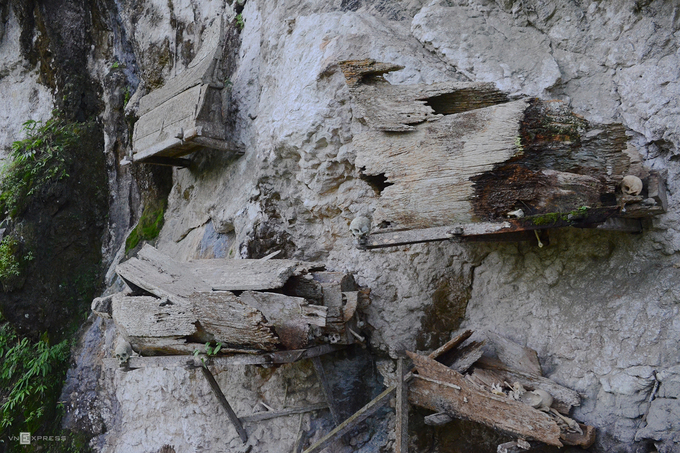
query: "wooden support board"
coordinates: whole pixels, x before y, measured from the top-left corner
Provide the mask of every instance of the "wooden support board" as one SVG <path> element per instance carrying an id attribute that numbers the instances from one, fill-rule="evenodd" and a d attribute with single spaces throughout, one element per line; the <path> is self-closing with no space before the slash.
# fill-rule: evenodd
<path id="1" fill-rule="evenodd" d="M 212 374 L 206 366 L 200 368 L 205 378 L 208 382 L 213 392 L 222 406 L 225 410 L 230 421 L 239 435 L 243 443 L 248 442 L 248 436 L 239 419 L 236 415 Z"/>
<path id="2" fill-rule="evenodd" d="M 154 367 L 170 368 L 177 367 L 197 368 L 203 366 L 205 363 L 220 368 L 238 365 L 252 365 L 269 366 L 295 362 L 334 352 L 344 348 L 344 345 L 332 345 L 327 344 L 301 350 L 279 351 L 261 354 L 236 354 L 225 356 L 216 356 L 208 357 L 204 355 L 195 356 L 189 355 L 142 357 L 131 357 L 128 362 L 128 366 L 121 369 L 128 371 L 141 368 Z M 102 363 L 108 368 L 119 368 L 116 358 L 105 358 Z"/>
<path id="3" fill-rule="evenodd" d="M 406 369 L 403 358 L 398 358 L 397 375 L 398 381 L 396 391 L 396 430 L 395 453 L 408 453 L 409 439 L 408 431 L 409 423 L 408 388 L 405 381 L 406 375 Z"/>

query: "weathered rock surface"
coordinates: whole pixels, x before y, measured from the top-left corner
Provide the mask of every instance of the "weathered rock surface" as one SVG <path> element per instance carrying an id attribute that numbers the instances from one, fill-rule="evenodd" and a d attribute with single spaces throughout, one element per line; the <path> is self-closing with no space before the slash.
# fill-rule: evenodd
<path id="1" fill-rule="evenodd" d="M 104 86 L 106 145 L 112 202 L 106 261 L 112 260 L 137 212 L 143 192 L 156 191 L 164 179 L 144 170 L 118 169 L 117 163 L 130 146 L 122 102 L 125 85 L 135 91 L 134 72 L 143 82 L 138 94 L 158 87 L 170 76 L 182 71 L 200 49 L 201 32 L 211 17 L 221 13 L 233 28 L 240 12 L 244 28 L 236 28 L 230 63 L 231 105 L 227 127 L 234 140 L 246 144 L 246 155 L 231 163 L 216 153 L 197 152 L 191 169 L 174 169 L 164 226 L 156 246 L 177 260 L 217 257 L 258 258 L 280 249 L 280 258 L 324 261 L 330 269 L 354 273 L 359 284 L 371 288 L 371 305 L 360 308 L 367 321 L 371 351 L 380 358 L 380 370 L 405 349 L 434 349 L 461 327 L 489 329 L 536 350 L 545 375 L 584 396 L 575 416 L 599 430 L 595 451 L 635 452 L 656 445 L 659 451 L 679 450 L 677 369 L 680 340 L 680 207 L 675 195 L 679 190 L 680 11 L 672 2 L 464 1 L 260 1 L 234 2 L 222 12 L 222 2 L 144 0 L 110 5 L 110 30 L 125 31 L 95 44 L 90 68 Z M 526 244 L 471 244 L 439 243 L 363 252 L 355 248 L 347 225 L 359 214 L 372 217 L 380 195 L 361 177 L 351 140 L 366 127 L 353 118 L 349 90 L 336 61 L 369 58 L 405 67 L 386 76 L 392 85 L 454 81 L 490 82 L 510 93 L 570 101 L 574 111 L 597 123 L 621 122 L 650 168 L 667 172 L 670 208 L 637 236 L 590 230 L 551 231 L 550 244 L 540 249 Z M 90 423 L 96 450 L 108 452 L 149 452 L 171 444 L 176 451 L 235 451 L 240 442 L 199 373 L 180 369 L 140 369 L 127 373 L 117 370 L 99 376 L 99 387 L 91 386 L 92 375 L 82 374 L 87 392 L 115 393 L 117 402 Z M 10 8 L 0 49 L 0 90 L 12 93 L 0 99 L 0 146 L 6 151 L 24 119 L 46 118 L 55 100 L 37 80 L 37 69 L 21 59 L 11 37 L 17 34 L 16 18 Z M 283 406 L 287 382 L 289 404 L 320 401 L 323 397 L 310 367 L 299 364 L 268 370 L 245 368 L 217 373 L 218 381 L 238 414 L 249 413 L 260 398 L 277 409 Z M 329 415 L 281 418 L 249 428 L 257 451 L 290 451 L 301 429 L 309 439 L 329 429 Z M 466 447 L 435 431 L 412 432 L 420 447 L 463 452 L 486 434 L 468 433 Z M 378 439 L 344 450 L 378 452 Z M 126 63 L 128 74 L 110 70 L 115 60 Z M 83 353 L 79 366 L 88 367 L 98 358 Z M 381 432 L 391 429 L 386 416 Z M 127 111 L 134 112 L 135 93 Z M 648 401 L 658 381 L 655 399 Z"/>

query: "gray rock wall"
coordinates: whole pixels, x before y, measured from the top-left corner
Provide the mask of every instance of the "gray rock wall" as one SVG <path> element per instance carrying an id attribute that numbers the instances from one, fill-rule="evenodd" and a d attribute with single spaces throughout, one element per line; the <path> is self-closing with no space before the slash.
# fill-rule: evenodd
<path id="1" fill-rule="evenodd" d="M 459 328 L 490 329 L 537 350 L 546 375 L 584 395 L 574 416 L 598 428 L 597 451 L 651 451 L 653 442 L 661 452 L 678 451 L 680 399 L 677 391 L 680 336 L 680 211 L 675 195 L 678 190 L 680 62 L 679 48 L 680 12 L 673 2 L 651 1 L 417 1 L 238 1 L 224 8 L 220 1 L 121 2 L 112 10 L 130 47 L 104 42 L 91 67 L 105 86 L 114 47 L 141 80 L 140 94 L 182 70 L 200 48 L 202 26 L 217 13 L 234 26 L 237 11 L 245 21 L 232 60 L 230 126 L 234 139 L 246 144 L 246 155 L 232 163 L 211 152 L 196 155 L 192 169 L 174 169 L 166 219 L 157 247 L 179 260 L 200 257 L 259 257 L 280 249 L 286 257 L 325 261 L 330 269 L 354 272 L 359 283 L 371 288 L 372 304 L 360 308 L 366 317 L 371 349 L 387 379 L 393 371 L 393 359 L 405 349 L 434 349 Z M 438 243 L 367 252 L 355 249 L 347 225 L 358 214 L 370 215 L 379 194 L 359 176 L 351 137 L 364 127 L 353 119 L 349 91 L 334 62 L 365 57 L 406 67 L 386 77 L 395 85 L 456 80 L 490 81 L 509 93 L 570 101 L 575 111 L 593 122 L 622 122 L 649 167 L 668 172 L 669 213 L 646 223 L 644 233 L 636 236 L 591 230 L 551 231 L 550 244 L 542 249 L 525 244 L 468 244 Z M 171 444 L 176 451 L 236 451 L 238 440 L 200 375 L 180 369 L 105 371 L 99 378 L 99 395 L 117 400 L 92 429 L 98 451 L 151 452 Z M 218 380 L 239 415 L 251 412 L 259 400 L 277 408 L 283 407 L 286 387 L 295 395 L 287 404 L 321 401 L 322 395 L 310 367 L 300 364 L 269 370 L 241 368 L 219 372 Z M 0 86 L 11 86 L 25 101 L 11 101 L 27 116 L 42 117 L 51 107 L 47 91 L 36 83 L 35 68 L 26 68 L 10 51 L 13 19 L 10 13 L 2 43 L 3 67 Z M 328 426 L 328 413 L 273 420 L 251 428 L 253 451 L 290 451 L 300 433 L 317 438 Z M 137 192 L 148 190 L 149 178 L 111 170 L 112 192 L 119 197 L 108 253 L 112 260 L 139 203 Z M 385 417 L 380 428 L 372 427 L 373 442 L 356 436 L 347 451 L 387 451 L 391 417 Z M 464 447 L 455 447 L 425 430 L 417 442 L 426 451 L 464 451 Z M 107 129 L 107 152 L 112 162 L 122 156 L 113 143 L 129 146 L 120 127 Z M 20 122 L 0 110 L 6 148 Z M 105 96 L 109 116 L 118 111 L 111 89 Z M 97 346 L 105 354 L 111 349 L 110 340 Z M 656 399 L 648 403 L 656 385 Z"/>

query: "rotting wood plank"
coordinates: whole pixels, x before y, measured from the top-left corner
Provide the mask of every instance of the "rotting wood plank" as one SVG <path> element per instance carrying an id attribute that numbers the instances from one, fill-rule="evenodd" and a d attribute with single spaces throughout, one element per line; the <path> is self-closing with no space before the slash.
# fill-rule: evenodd
<path id="1" fill-rule="evenodd" d="M 391 386 L 354 414 L 339 425 L 316 443 L 303 452 L 306 453 L 316 453 L 327 447 L 339 437 L 351 431 L 359 424 L 382 408 L 385 404 L 389 403 L 389 399 L 396 390 L 396 386 Z"/>
<path id="2" fill-rule="evenodd" d="M 328 410 L 328 406 L 325 402 L 308 406 L 295 408 L 287 408 L 280 411 L 266 411 L 255 413 L 251 415 L 239 417 L 240 421 L 243 423 L 247 423 L 258 422 L 275 418 L 283 417 L 296 414 L 300 414 L 317 411 Z"/>
<path id="3" fill-rule="evenodd" d="M 365 175 L 386 175 L 389 185 L 382 190 L 373 218 L 375 225 L 385 221 L 399 227 L 421 228 L 473 221 L 475 216 L 472 203 L 475 191 L 471 177 L 493 170 L 494 166 L 511 159 L 520 152 L 516 144 L 520 123 L 527 105 L 525 101 L 521 100 L 442 117 L 437 121 L 425 123 L 414 130 L 395 139 L 380 131 L 370 130 L 356 135 L 353 141 L 357 153 L 356 166 L 362 168 Z M 413 150 L 428 150 L 425 154 Z"/>
<path id="4" fill-rule="evenodd" d="M 334 352 L 344 348 L 344 345 L 331 345 L 325 344 L 302 350 L 286 351 L 279 351 L 268 353 L 260 353 L 256 351 L 235 351 L 233 355 L 208 357 L 204 355 L 195 356 L 189 355 L 159 356 L 152 356 L 148 357 L 134 356 L 129 359 L 127 370 L 152 367 L 160 367 L 164 368 L 179 367 L 197 368 L 204 365 L 202 361 L 218 368 L 225 368 L 230 366 L 253 365 L 267 366 L 290 363 Z M 119 368 L 116 358 L 104 358 L 103 363 L 106 368 Z M 229 348 L 222 348 L 221 352 L 228 352 Z M 203 344 L 195 344 L 197 348 Z"/>
<path id="5" fill-rule="evenodd" d="M 396 434 L 395 449 L 395 453 L 408 453 L 409 439 L 408 429 L 409 425 L 408 387 L 405 382 L 406 370 L 403 357 L 398 359 L 397 374 L 398 381 L 396 391 L 396 425 L 395 430 Z"/>
<path id="6" fill-rule="evenodd" d="M 521 371 L 528 374 L 533 374 L 538 376 L 542 376 L 542 371 L 538 356 L 536 351 L 530 348 L 522 346 L 492 331 L 486 331 L 485 335 L 494 347 L 496 354 L 500 361 L 510 368 Z"/>
<path id="7" fill-rule="evenodd" d="M 592 426 L 586 425 L 579 423 L 579 427 L 581 428 L 582 434 L 574 432 L 564 432 L 561 434 L 561 438 L 564 444 L 572 446 L 578 446 L 584 449 L 588 448 L 594 444 L 596 439 L 596 429 Z"/>
<path id="8" fill-rule="evenodd" d="M 466 372 L 483 354 L 484 350 L 485 340 L 480 342 L 474 342 L 456 351 L 453 361 L 448 367 L 462 374 Z"/>
<path id="9" fill-rule="evenodd" d="M 580 395 L 576 391 L 562 386 L 552 380 L 545 377 L 535 375 L 512 369 L 498 360 L 487 357 L 483 357 L 475 363 L 475 367 L 472 375 L 486 384 L 490 388 L 492 383 L 502 384 L 504 382 L 512 383 L 518 382 L 528 389 L 532 390 L 537 389 L 541 389 L 549 393 L 553 398 L 553 407 L 561 413 L 568 415 L 572 407 L 580 406 Z"/>
<path id="10" fill-rule="evenodd" d="M 236 430 L 244 444 L 248 441 L 248 436 L 239 419 L 234 412 L 211 372 L 205 366 L 200 369 L 208 382 L 213 392 L 222 406 L 225 410 L 230 421 Z"/>
<path id="11" fill-rule="evenodd" d="M 461 387 L 460 390 L 419 379 L 414 380 L 410 386 L 409 398 L 413 404 L 439 412 L 446 412 L 456 417 L 484 424 L 517 436 L 530 437 L 550 445 L 561 447 L 559 426 L 546 414 L 520 402 L 513 401 L 505 397 L 501 397 L 477 388 L 460 374 L 429 358 L 408 352 L 420 375 Z"/>
<path id="12" fill-rule="evenodd" d="M 459 334 L 437 349 L 430 354 L 429 353 L 429 357 L 434 358 L 438 361 L 448 366 L 451 364 L 449 357 L 449 353 L 454 352 L 457 347 L 465 341 L 473 334 L 473 330 L 467 330 Z"/>
<path id="13" fill-rule="evenodd" d="M 431 426 L 441 426 L 449 423 L 454 420 L 450 415 L 445 412 L 436 412 L 438 413 L 428 415 L 424 417 L 424 424 Z"/>
<path id="14" fill-rule="evenodd" d="M 309 305 L 304 298 L 292 297 L 277 293 L 245 291 L 239 297 L 244 303 L 260 311 L 274 328 L 281 343 L 287 349 L 298 349 L 306 347 L 309 341 L 310 326 L 327 327 L 327 306 Z"/>

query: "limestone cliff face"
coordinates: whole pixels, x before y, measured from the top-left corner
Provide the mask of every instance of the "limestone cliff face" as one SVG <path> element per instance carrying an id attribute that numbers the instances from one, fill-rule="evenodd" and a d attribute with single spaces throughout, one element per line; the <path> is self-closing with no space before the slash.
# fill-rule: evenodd
<path id="1" fill-rule="evenodd" d="M 458 328 L 490 329 L 537 350 L 545 374 L 584 395 L 575 417 L 598 428 L 596 451 L 674 451 L 680 449 L 679 349 L 680 345 L 680 207 L 676 198 L 679 179 L 680 123 L 680 10 L 669 1 L 423 1 L 317 0 L 177 1 L 97 1 L 92 12 L 94 37 L 85 69 L 100 86 L 111 208 L 104 252 L 107 264 L 121 259 L 120 247 L 146 201 L 168 196 L 168 206 L 157 248 L 176 259 L 222 257 L 258 258 L 280 249 L 282 257 L 324 261 L 329 269 L 353 272 L 359 284 L 371 288 L 371 305 L 362 307 L 376 369 L 389 380 L 399 351 L 436 348 Z M 492 82 L 507 93 L 569 101 L 575 112 L 596 123 L 621 122 L 649 168 L 667 172 L 669 212 L 647 223 L 641 235 L 585 230 L 562 230 L 552 233 L 549 247 L 539 248 L 522 244 L 474 244 L 436 243 L 367 252 L 355 249 L 347 226 L 357 214 L 371 215 L 379 195 L 359 174 L 352 144 L 353 135 L 364 127 L 353 118 L 348 88 L 342 73 L 332 67 L 337 61 L 368 58 L 405 67 L 386 76 L 391 84 L 473 81 Z M 166 444 L 178 451 L 237 451 L 240 442 L 199 374 L 181 369 L 101 370 L 98 359 L 111 354 L 111 327 L 97 319 L 85 334 L 70 385 L 70 426 L 92 433 L 97 452 L 157 452 Z M 153 170 L 118 166 L 130 146 L 129 129 L 140 96 L 182 72 L 201 48 L 201 36 L 210 20 L 221 15 L 227 24 L 227 66 L 230 101 L 227 124 L 233 139 L 246 145 L 246 155 L 229 162 L 214 152 L 198 152 L 189 169 Z M 41 68 L 20 52 L 17 8 L 1 8 L 0 60 L 0 106 L 0 146 L 6 149 L 17 138 L 22 120 L 45 118 L 62 95 L 41 80 Z M 321 401 L 324 397 L 311 368 L 301 363 L 269 370 L 241 367 L 220 372 L 218 380 L 238 414 L 250 413 L 259 400 L 277 408 Z M 329 427 L 328 413 L 283 418 L 248 427 L 254 452 L 291 451 L 298 437 L 316 439 Z M 412 431 L 416 451 L 480 451 L 489 434 L 456 423 L 465 443 L 443 432 L 422 428 Z M 392 420 L 388 415 L 352 438 L 353 444 L 335 451 L 390 452 Z M 661 382 L 654 402 L 648 400 L 657 380 Z M 121 284 L 108 274 L 111 291 Z"/>

